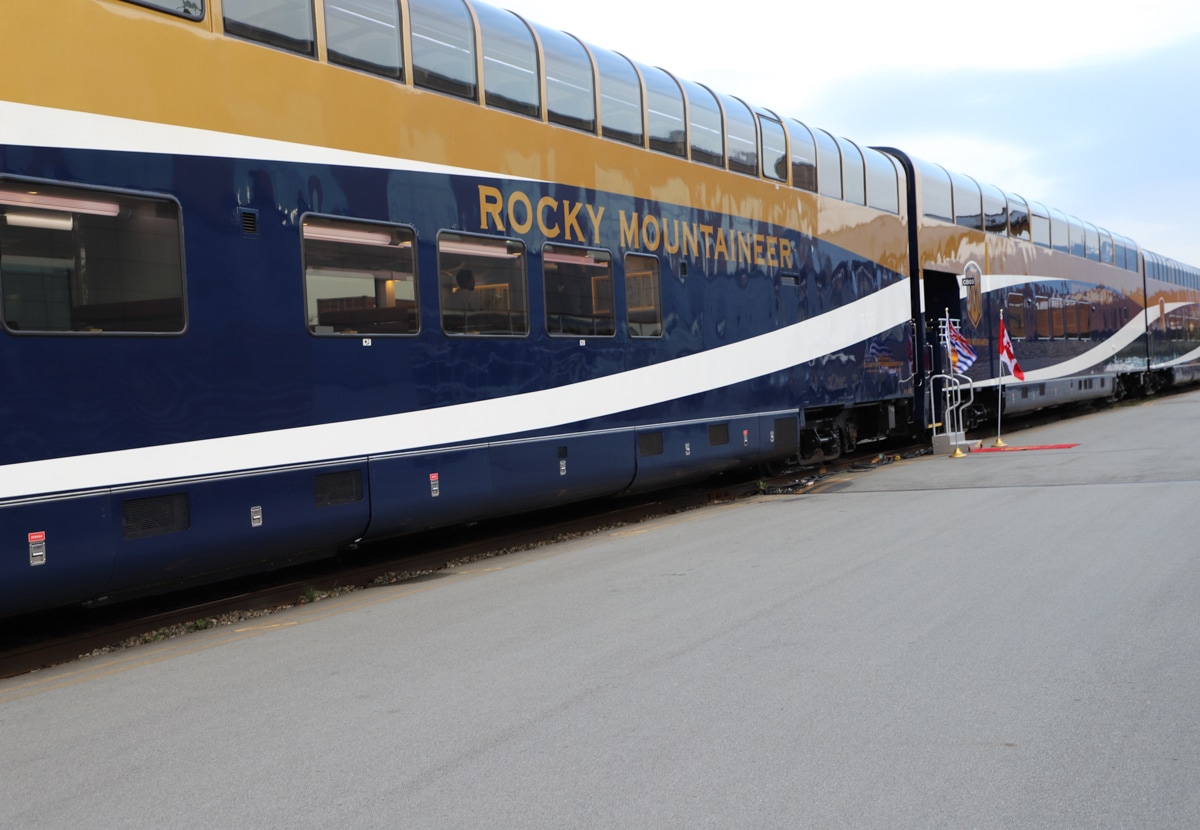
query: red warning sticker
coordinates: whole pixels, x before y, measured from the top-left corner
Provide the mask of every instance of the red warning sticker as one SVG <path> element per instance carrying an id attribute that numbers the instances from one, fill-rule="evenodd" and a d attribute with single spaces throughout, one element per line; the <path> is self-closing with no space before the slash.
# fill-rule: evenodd
<path id="1" fill-rule="evenodd" d="M 46 537 L 45 531 L 29 532 L 28 535 L 28 542 L 33 543 L 44 542 Z"/>

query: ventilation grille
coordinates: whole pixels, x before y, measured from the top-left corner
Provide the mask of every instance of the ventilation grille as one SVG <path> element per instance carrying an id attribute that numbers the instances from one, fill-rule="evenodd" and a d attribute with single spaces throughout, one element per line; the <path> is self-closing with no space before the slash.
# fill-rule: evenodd
<path id="1" fill-rule="evenodd" d="M 122 539 L 130 540 L 180 532 L 190 529 L 190 508 L 189 497 L 185 492 L 170 495 L 124 501 L 121 506 L 122 520 Z"/>
<path id="2" fill-rule="evenodd" d="M 242 227 L 243 232 L 248 235 L 257 235 L 258 211 L 253 209 L 239 208 L 238 210 L 240 223 Z"/>
<path id="3" fill-rule="evenodd" d="M 363 501 L 362 475 L 360 470 L 346 471 L 314 475 L 314 502 L 317 507 L 326 507 Z"/>

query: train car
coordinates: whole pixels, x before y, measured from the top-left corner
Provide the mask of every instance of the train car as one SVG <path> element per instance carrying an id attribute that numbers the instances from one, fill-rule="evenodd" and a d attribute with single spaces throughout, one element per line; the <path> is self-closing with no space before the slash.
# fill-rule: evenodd
<path id="1" fill-rule="evenodd" d="M 913 274 L 919 274 L 921 319 L 920 346 L 932 374 L 952 374 L 948 353 L 938 335 L 940 321 L 949 318 L 980 357 L 965 373 L 975 397 L 966 414 L 968 425 L 993 417 L 998 408 L 1014 413 L 1093 399 L 1116 399 L 1194 380 L 1198 355 L 1194 317 L 1198 295 L 1195 269 L 1140 250 L 1134 241 L 1053 209 L 897 150 L 890 150 L 905 166 L 911 181 Z M 1002 319 L 1024 375 L 1021 382 L 1001 371 L 997 339 Z M 930 383 L 918 403 L 936 422 L 943 402 Z"/>
<path id="2" fill-rule="evenodd" d="M 912 394 L 907 182 L 895 159 L 498 10 L 462 0 L 76 0 L 49 14 L 44 0 L 10 0 L 0 10 L 0 358 L 9 394 L 0 413 L 0 614 L 149 592 L 268 567 L 415 530 L 640 488 L 793 456 L 803 443 L 830 452 L 911 427 Z"/>

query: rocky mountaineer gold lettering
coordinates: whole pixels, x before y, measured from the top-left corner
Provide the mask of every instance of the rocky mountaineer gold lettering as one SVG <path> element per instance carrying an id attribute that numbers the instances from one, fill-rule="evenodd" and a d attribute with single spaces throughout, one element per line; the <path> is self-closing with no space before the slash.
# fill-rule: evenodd
<path id="1" fill-rule="evenodd" d="M 675 218 L 667 218 L 659 214 L 619 210 L 619 248 L 664 253 L 672 256 L 697 257 L 713 264 L 734 267 L 789 268 L 793 266 L 793 246 L 787 238 Z M 516 189 L 505 195 L 499 187 L 478 184 L 479 230 L 524 234 L 536 227 L 546 239 L 600 246 L 606 210 L 604 206 L 547 196 L 538 196 Z"/>

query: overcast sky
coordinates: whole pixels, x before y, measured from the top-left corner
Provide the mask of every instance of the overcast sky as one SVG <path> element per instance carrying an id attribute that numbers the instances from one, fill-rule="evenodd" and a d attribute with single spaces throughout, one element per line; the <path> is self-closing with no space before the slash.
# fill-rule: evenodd
<path id="1" fill-rule="evenodd" d="M 789 0 L 737 0 L 727 3 L 678 3 L 665 0 L 493 0 L 493 4 L 628 56 L 870 146 L 893 146 L 1135 239 L 1144 247 L 1200 267 L 1200 3 L 1195 0 L 1140 0 L 1081 2 L 1045 0 L 1024 4 L 921 0 L 910 4 L 869 0 L 843 4 Z"/>

